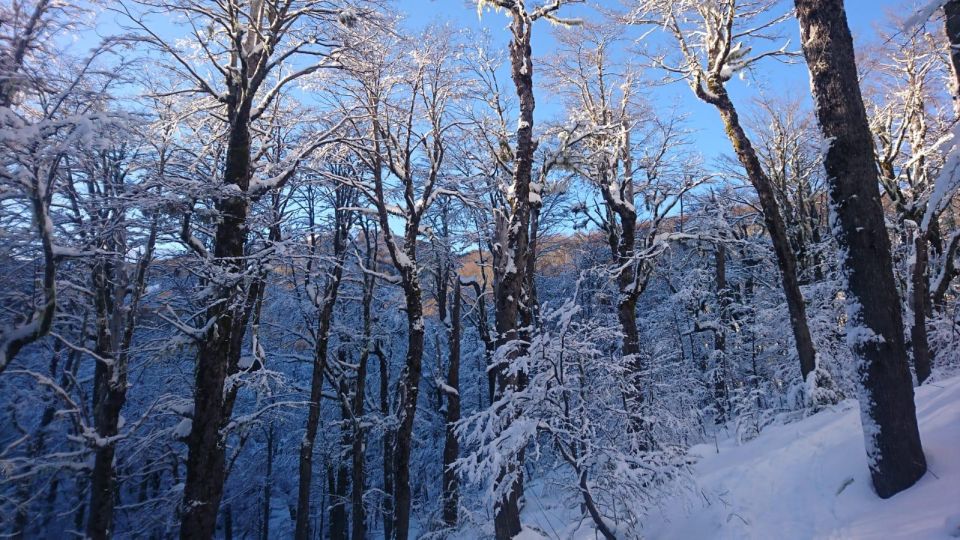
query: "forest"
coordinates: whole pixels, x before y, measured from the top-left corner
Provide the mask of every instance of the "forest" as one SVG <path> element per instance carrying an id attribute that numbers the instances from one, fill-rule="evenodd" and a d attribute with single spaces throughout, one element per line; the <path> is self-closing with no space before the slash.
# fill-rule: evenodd
<path id="1" fill-rule="evenodd" d="M 947 538 L 960 532 L 960 0 L 728 0 L 0 0 L 0 538 L 352 539 Z M 847 22 L 872 11 L 870 28 Z"/>

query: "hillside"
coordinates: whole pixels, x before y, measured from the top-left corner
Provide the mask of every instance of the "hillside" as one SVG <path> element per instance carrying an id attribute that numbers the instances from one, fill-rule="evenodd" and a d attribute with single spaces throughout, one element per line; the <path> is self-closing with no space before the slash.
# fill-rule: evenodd
<path id="1" fill-rule="evenodd" d="M 642 531 L 646 538 L 667 540 L 716 539 L 765 539 L 798 540 L 821 539 L 939 539 L 960 537 L 960 376 L 919 387 L 916 398 L 922 439 L 930 470 L 913 488 L 884 501 L 872 492 L 866 464 L 857 402 L 853 399 L 794 423 L 770 426 L 755 439 L 738 446 L 732 436 L 715 444 L 694 446 L 690 452 L 699 459 L 694 469 L 696 484 L 693 494 L 664 501 L 661 511 L 654 511 Z M 594 538 L 588 519 L 577 529 L 559 508 L 550 508 L 548 490 L 539 491 L 528 502 L 525 522 L 532 526 L 526 531 L 528 538 Z"/>

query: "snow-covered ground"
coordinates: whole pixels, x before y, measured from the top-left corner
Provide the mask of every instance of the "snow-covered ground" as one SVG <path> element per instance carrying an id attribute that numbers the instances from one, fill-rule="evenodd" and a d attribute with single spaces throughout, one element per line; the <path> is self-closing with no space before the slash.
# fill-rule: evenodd
<path id="1" fill-rule="evenodd" d="M 944 539 L 960 537 L 960 376 L 919 387 L 916 399 L 922 439 L 930 470 L 914 487 L 885 501 L 877 497 L 870 486 L 856 401 L 850 400 L 802 420 L 766 428 L 756 439 L 738 446 L 733 439 L 694 447 L 690 452 L 700 458 L 694 469 L 697 484 L 693 495 L 664 500 L 662 512 L 654 511 L 648 518 L 641 533 L 645 538 L 687 540 L 710 539 L 862 539 L 907 540 Z M 550 538 L 595 538 L 588 519 L 576 526 L 564 519 L 564 511 L 545 503 L 550 497 L 532 490 L 528 495 L 523 521 Z M 541 538 L 541 534 L 526 530 L 526 538 Z"/>

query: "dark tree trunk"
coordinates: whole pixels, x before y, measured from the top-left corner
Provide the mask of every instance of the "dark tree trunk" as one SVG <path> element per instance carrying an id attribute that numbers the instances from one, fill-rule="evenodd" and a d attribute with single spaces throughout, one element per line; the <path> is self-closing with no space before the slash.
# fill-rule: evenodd
<path id="1" fill-rule="evenodd" d="M 698 95 L 702 100 L 715 106 L 720 113 L 728 136 L 733 145 L 735 152 L 758 196 L 765 223 L 771 238 L 780 273 L 801 370 L 804 381 L 816 367 L 816 353 L 807 322 L 804 298 L 800 289 L 797 271 L 797 262 L 775 194 L 774 186 L 762 167 L 755 150 L 740 123 L 738 114 L 722 82 L 712 76 L 707 82 L 708 92 L 698 91 Z"/>
<path id="2" fill-rule="evenodd" d="M 726 331 L 728 322 L 730 301 L 726 275 L 726 247 L 720 243 L 715 249 L 715 282 L 718 306 L 717 325 L 714 331 L 714 397 L 717 410 L 716 424 L 726 423 L 726 412 L 728 408 L 728 396 L 726 384 Z"/>
<path id="3" fill-rule="evenodd" d="M 275 429 L 272 422 L 268 428 L 267 441 L 266 468 L 264 482 L 263 511 L 263 520 L 261 529 L 260 540 L 269 540 L 270 526 L 271 506 L 273 474 L 274 446 L 274 437 Z"/>
<path id="4" fill-rule="evenodd" d="M 926 472 L 926 463 L 920 442 L 904 338 L 900 300 L 895 285 L 889 239 L 886 232 L 878 185 L 879 179 L 875 164 L 873 143 L 859 86 L 853 44 L 842 0 L 795 0 L 803 50 L 810 72 L 816 112 L 823 134 L 830 142 L 825 161 L 830 202 L 836 216 L 834 232 L 842 254 L 847 280 L 847 292 L 851 315 L 848 326 L 854 354 L 858 359 L 863 392 L 860 401 L 868 457 L 873 484 L 879 497 L 887 498 L 913 485 Z"/>
<path id="5" fill-rule="evenodd" d="M 393 453 L 393 435 L 391 430 L 385 429 L 383 436 L 383 493 L 385 494 L 383 504 L 383 516 L 384 538 L 388 539 L 392 538 L 393 524 L 393 466 L 394 462 Z M 390 414 L 389 397 L 389 377 L 388 360 L 384 351 L 378 349 L 379 370 L 380 374 L 379 387 L 380 410 L 383 418 L 387 418 Z"/>
<path id="6" fill-rule="evenodd" d="M 345 540 L 349 539 L 348 532 L 347 497 L 349 471 L 344 463 L 337 465 L 335 485 L 335 491 L 331 494 L 330 521 L 330 525 L 328 537 L 332 540 Z"/>
<path id="7" fill-rule="evenodd" d="M 415 270 L 411 268 L 407 271 L 411 274 L 404 282 L 408 323 L 408 346 L 405 365 L 398 380 L 398 406 L 399 424 L 395 437 L 394 456 L 394 516 L 393 531 L 397 540 L 407 540 L 409 533 L 409 525 L 411 502 L 411 495 L 409 461 L 412 450 L 413 425 L 418 398 L 424 346 L 424 329 L 420 287 Z"/>
<path id="8" fill-rule="evenodd" d="M 184 540 L 205 540 L 213 537 L 224 484 L 226 442 L 220 432 L 231 416 L 233 400 L 225 396 L 224 385 L 229 369 L 238 363 L 241 351 L 236 344 L 242 341 L 248 312 L 239 312 L 232 306 L 236 297 L 235 286 L 221 285 L 205 315 L 206 320 L 215 321 L 199 344 L 195 372 L 194 407 L 191 431 L 187 439 L 188 451 L 183 513 L 179 535 Z M 240 275 L 243 271 L 244 246 L 247 235 L 246 221 L 249 204 L 245 196 L 227 195 L 214 201 L 220 218 L 215 231 L 213 264 L 224 274 Z M 223 176 L 225 184 L 237 186 L 244 193 L 248 190 L 251 175 L 250 152 L 251 142 L 249 129 L 250 111 L 248 105 L 232 115 Z"/>
<path id="9" fill-rule="evenodd" d="M 116 498 L 116 473 L 113 467 L 115 444 L 109 443 L 97 448 L 95 452 L 94 466 L 90 480 L 91 495 L 87 528 L 87 537 L 97 540 L 112 538 L 114 506 Z M 125 401 L 125 392 L 111 386 L 108 376 L 108 368 L 98 361 L 95 377 L 95 399 L 97 403 L 95 410 L 95 419 L 98 437 L 105 438 L 117 436 L 120 411 Z"/>
<path id="10" fill-rule="evenodd" d="M 111 283 L 112 272 L 110 263 L 101 262 L 94 267 L 95 308 L 97 313 L 95 354 L 106 361 L 96 361 L 94 380 L 94 420 L 98 436 L 106 440 L 117 435 L 120 411 L 125 401 L 125 383 L 121 388 L 118 380 L 112 380 L 116 359 L 113 354 L 116 349 L 111 328 L 112 310 L 114 306 L 113 289 Z M 113 466 L 115 446 L 112 442 L 96 446 L 94 466 L 90 479 L 91 497 L 88 509 L 87 536 L 96 540 L 109 538 L 112 532 L 115 491 L 115 472 Z"/>
<path id="11" fill-rule="evenodd" d="M 523 293 L 520 306 L 520 325 L 523 330 L 521 337 L 524 341 L 529 341 L 529 335 L 535 330 L 539 323 L 539 303 L 536 284 L 536 268 L 538 253 L 540 210 L 541 204 L 530 203 L 530 209 L 528 242 L 527 265 L 524 278 Z M 525 382 L 520 385 L 525 387 Z"/>
<path id="12" fill-rule="evenodd" d="M 391 229 L 384 188 L 382 156 L 380 142 L 383 131 L 376 117 L 373 123 L 375 165 L 372 171 L 374 182 L 374 198 L 376 202 L 380 230 L 384 232 L 385 242 L 404 293 L 407 322 L 407 348 L 405 362 L 397 380 L 397 427 L 395 431 L 385 434 L 385 483 L 392 482 L 392 500 L 387 503 L 393 511 L 393 522 L 385 528 L 398 540 L 406 540 L 409 535 L 410 512 L 411 508 L 410 461 L 413 442 L 413 429 L 419 393 L 425 339 L 422 295 L 417 257 L 417 248 L 423 208 L 414 206 L 414 193 L 413 180 L 409 175 L 403 178 L 405 199 L 408 203 L 406 223 L 401 247 L 390 234 Z M 387 460 L 391 461 L 392 471 L 387 470 Z M 386 389 L 381 387 L 382 394 L 386 394 Z"/>
<path id="13" fill-rule="evenodd" d="M 353 407 L 355 416 L 353 433 L 352 450 L 351 485 L 352 537 L 356 539 L 362 539 L 366 537 L 366 518 L 363 497 L 365 489 L 365 440 L 363 428 L 360 424 L 364 413 L 363 402 L 365 387 L 364 381 L 366 377 L 368 354 L 366 350 L 361 353 L 356 390 Z"/>
<path id="14" fill-rule="evenodd" d="M 443 472 L 442 476 L 443 496 L 443 520 L 445 524 L 452 527 L 456 525 L 458 520 L 459 498 L 459 486 L 457 474 L 453 468 L 453 463 L 459 458 L 459 443 L 455 433 L 454 426 L 460 419 L 461 407 L 459 391 L 460 387 L 459 380 L 461 324 L 461 287 L 458 279 L 455 284 L 451 300 L 449 347 L 449 366 L 446 384 L 450 388 L 446 389 L 447 404 L 445 423 L 445 442 L 443 452 Z"/>
<path id="15" fill-rule="evenodd" d="M 630 419 L 629 429 L 637 438 L 640 450 L 649 449 L 652 445 L 647 424 L 641 378 L 645 367 L 640 355 L 639 332 L 636 320 L 637 303 L 644 288 L 645 273 L 636 259 L 636 248 L 637 216 L 634 204 L 633 169 L 628 126 L 624 120 L 619 152 L 623 165 L 624 177 L 620 183 L 622 189 L 617 192 L 612 176 L 615 172 L 603 167 L 600 177 L 600 190 L 610 216 L 607 233 L 607 240 L 611 251 L 613 266 L 616 270 L 618 291 L 617 317 L 623 334 L 621 353 L 626 361 L 629 375 L 623 397 Z"/>
<path id="16" fill-rule="evenodd" d="M 913 313 L 913 320 L 911 328 L 911 344 L 913 360 L 918 382 L 922 384 L 931 374 L 931 353 L 928 340 L 926 325 L 930 295 L 928 272 L 929 264 L 929 246 L 928 235 L 924 232 L 918 230 L 914 239 L 915 259 L 911 275 L 912 287 L 912 296 L 911 301 Z"/>

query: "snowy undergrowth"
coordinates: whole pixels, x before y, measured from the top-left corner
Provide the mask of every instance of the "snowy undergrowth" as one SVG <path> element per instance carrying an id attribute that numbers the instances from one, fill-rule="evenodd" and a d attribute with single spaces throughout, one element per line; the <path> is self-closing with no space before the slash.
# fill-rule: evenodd
<path id="1" fill-rule="evenodd" d="M 917 388 L 917 413 L 930 471 L 914 487 L 887 500 L 878 499 L 870 485 L 856 400 L 847 400 L 797 422 L 766 427 L 757 438 L 738 446 L 735 437 L 693 447 L 689 452 L 699 460 L 694 469 L 697 485 L 693 496 L 685 495 L 665 499 L 659 509 L 652 509 L 638 536 L 651 539 L 856 539 L 915 540 L 960 538 L 960 376 Z M 593 539 L 596 534 L 588 518 L 581 518 L 580 509 L 563 504 L 551 486 L 534 484 L 527 486 L 523 539 L 551 538 L 580 540 Z"/>

